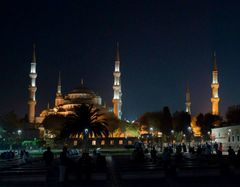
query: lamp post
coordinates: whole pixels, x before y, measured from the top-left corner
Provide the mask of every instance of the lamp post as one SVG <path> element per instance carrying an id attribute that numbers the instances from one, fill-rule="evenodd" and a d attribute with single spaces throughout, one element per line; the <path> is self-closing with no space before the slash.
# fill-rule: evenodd
<path id="1" fill-rule="evenodd" d="M 88 141 L 89 131 L 86 127 L 86 129 L 84 129 L 84 134 L 83 138 L 84 144 L 83 149 L 83 153 L 88 153 Z"/>
<path id="2" fill-rule="evenodd" d="M 189 125 L 188 129 L 189 137 L 189 148 L 190 146 L 191 142 L 192 130 L 192 129 Z"/>
<path id="3" fill-rule="evenodd" d="M 230 147 L 231 138 L 231 134 L 232 130 L 230 129 L 228 129 L 228 134 L 227 132 L 228 136 L 228 141 Z"/>
<path id="4" fill-rule="evenodd" d="M 17 133 L 20 137 L 22 133 L 22 130 L 20 128 L 17 132 Z"/>
<path id="5" fill-rule="evenodd" d="M 171 130 L 172 143 L 173 146 L 174 138 L 174 130 Z"/>

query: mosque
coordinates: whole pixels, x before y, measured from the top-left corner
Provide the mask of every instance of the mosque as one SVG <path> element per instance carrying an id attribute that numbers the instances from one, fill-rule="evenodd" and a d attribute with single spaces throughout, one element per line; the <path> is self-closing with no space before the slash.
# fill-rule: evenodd
<path id="1" fill-rule="evenodd" d="M 108 111 L 107 107 L 103 103 L 101 96 L 97 95 L 96 93 L 85 86 L 83 80 L 81 80 L 81 85 L 75 88 L 69 92 L 65 94 L 62 93 L 61 88 L 61 76 L 59 72 L 58 82 L 55 99 L 55 107 L 51 108 L 44 109 L 39 116 L 36 116 L 35 110 L 37 102 L 35 97 L 37 89 L 36 83 L 37 73 L 36 68 L 37 66 L 35 48 L 35 44 L 33 47 L 33 56 L 29 75 L 30 79 L 29 93 L 28 108 L 28 119 L 29 123 L 34 124 L 41 124 L 46 117 L 51 114 L 59 114 L 65 116 L 72 113 L 75 106 L 79 106 L 84 103 L 98 108 L 103 110 Z M 117 44 L 116 56 L 115 61 L 115 68 L 113 74 L 113 100 L 112 98 L 113 106 L 113 112 L 120 120 L 122 117 L 122 96 L 121 83 L 120 60 L 119 45 Z M 211 101 L 212 107 L 211 111 L 213 115 L 219 115 L 219 103 L 220 99 L 218 95 L 219 84 L 218 81 L 218 72 L 216 60 L 216 55 L 214 52 L 213 59 L 212 82 L 211 86 L 212 94 Z M 191 115 L 191 109 L 190 90 L 187 84 L 186 95 L 186 100 L 185 104 L 186 108 L 185 111 Z M 194 136 L 201 136 L 200 128 L 196 124 L 196 117 L 192 116 L 191 126 Z"/>
<path id="2" fill-rule="evenodd" d="M 82 104 L 92 105 L 97 108 L 107 111 L 107 107 L 103 103 L 102 98 L 93 91 L 85 86 L 83 80 L 81 80 L 81 85 L 75 88 L 69 92 L 63 95 L 61 88 L 62 88 L 61 83 L 61 76 L 59 72 L 59 75 L 57 89 L 55 99 L 55 107 L 51 108 L 44 109 L 40 114 L 40 116 L 36 116 L 35 108 L 37 103 L 36 100 L 36 94 L 37 88 L 36 83 L 37 73 L 36 68 L 37 66 L 35 49 L 35 45 L 33 45 L 33 55 L 29 77 L 30 77 L 30 85 L 28 89 L 29 90 L 28 111 L 28 119 L 29 123 L 34 124 L 36 123 L 41 124 L 46 117 L 51 114 L 59 114 L 65 116 L 72 113 L 75 106 L 79 106 Z M 119 46 L 117 43 L 117 47 L 115 63 L 115 70 L 113 73 L 114 78 L 113 91 L 113 112 L 120 120 L 122 116 L 122 110 L 121 112 L 122 104 L 122 98 L 121 84 L 120 61 Z"/>

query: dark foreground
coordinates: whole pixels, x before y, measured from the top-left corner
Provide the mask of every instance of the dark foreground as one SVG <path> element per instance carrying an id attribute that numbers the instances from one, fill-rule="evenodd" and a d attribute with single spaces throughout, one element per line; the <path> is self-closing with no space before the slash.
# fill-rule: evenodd
<path id="1" fill-rule="evenodd" d="M 8 168 L 3 166 L 0 170 L 0 187 L 16 187 L 30 187 L 59 186 L 57 187 L 66 186 L 99 186 L 97 187 L 106 186 L 112 186 L 116 187 L 121 186 L 137 186 L 148 186 L 218 186 L 236 186 L 240 184 L 239 180 L 240 174 L 239 168 L 235 166 L 235 163 L 230 163 L 226 157 L 221 160 L 221 162 L 214 157 L 204 158 L 195 158 L 194 156 L 187 155 L 180 161 L 173 161 L 167 169 L 164 165 L 161 160 L 153 161 L 150 159 L 143 161 L 136 162 L 129 156 L 110 156 L 106 158 L 107 162 L 107 170 L 94 170 L 91 176 L 91 180 L 86 180 L 83 175 L 82 180 L 78 180 L 74 172 L 73 171 L 69 173 L 68 180 L 64 183 L 58 183 L 58 177 L 59 173 L 58 168 L 58 160 L 54 161 L 53 167 L 49 169 L 45 167 L 44 163 L 40 161 L 19 165 L 12 163 L 8 163 Z"/>

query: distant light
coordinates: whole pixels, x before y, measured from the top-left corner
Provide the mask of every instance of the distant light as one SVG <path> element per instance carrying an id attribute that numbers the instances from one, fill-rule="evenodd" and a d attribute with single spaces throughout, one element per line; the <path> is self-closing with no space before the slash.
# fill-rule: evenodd
<path id="1" fill-rule="evenodd" d="M 88 133 L 88 129 L 86 129 L 84 131 L 86 135 Z"/>
<path id="2" fill-rule="evenodd" d="M 20 135 L 22 134 L 22 130 L 19 129 L 17 132 L 19 136 Z"/>
<path id="3" fill-rule="evenodd" d="M 153 131 L 153 127 L 150 127 L 150 131 Z"/>
<path id="4" fill-rule="evenodd" d="M 158 132 L 157 135 L 158 133 L 158 137 L 162 137 L 162 132 Z"/>
<path id="5" fill-rule="evenodd" d="M 174 134 L 174 130 L 171 130 L 171 133 Z"/>

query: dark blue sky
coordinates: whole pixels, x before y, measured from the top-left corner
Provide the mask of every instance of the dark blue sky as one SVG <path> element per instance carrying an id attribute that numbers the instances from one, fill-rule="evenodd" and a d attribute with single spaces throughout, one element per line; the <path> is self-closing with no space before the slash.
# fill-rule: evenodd
<path id="1" fill-rule="evenodd" d="M 240 74 L 240 33 L 240 4 L 236 1 L 207 0 L 159 1 L 149 0 L 143 1 L 139 0 L 85 1 L 73 0 L 69 1 L 57 0 L 46 1 L 42 0 L 28 1 L 13 1 L 1 1 L 0 16 L 0 83 L 1 87 L 0 98 L 0 114 L 14 109 L 18 114 L 23 116 L 27 110 L 29 75 L 32 50 L 32 43 L 36 41 L 37 49 L 37 70 L 38 74 L 37 83 L 37 111 L 40 112 L 49 102 L 53 106 L 56 89 L 58 70 L 62 72 L 62 86 L 65 93 L 80 84 L 81 78 L 85 79 L 85 84 L 103 97 L 107 104 L 111 107 L 114 61 L 116 42 L 120 43 L 123 102 L 123 113 L 125 117 L 132 119 L 147 111 L 154 111 L 159 110 L 165 105 L 169 106 L 172 112 L 185 109 L 185 82 L 190 81 L 192 108 L 193 114 L 210 111 L 212 56 L 213 51 L 216 50 L 220 85 L 219 94 L 221 99 L 220 106 L 220 111 L 223 116 L 227 107 L 231 105 L 240 103 L 240 90 L 239 86 Z"/>

